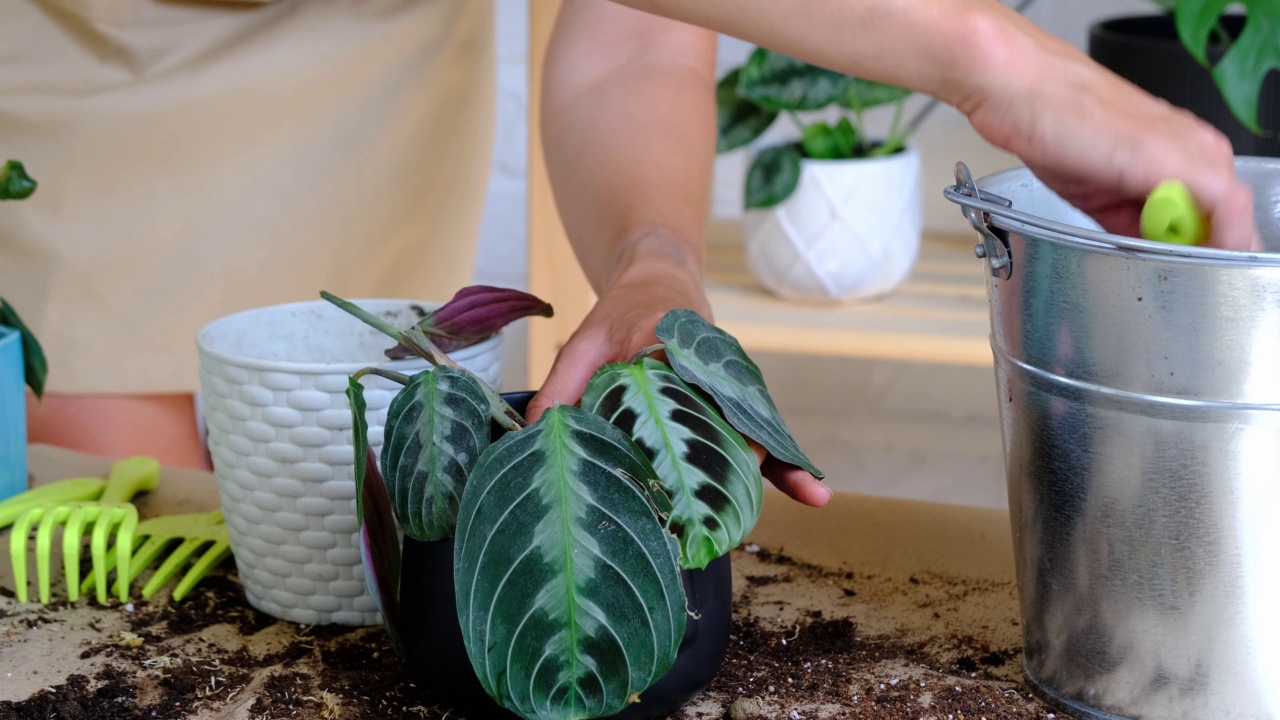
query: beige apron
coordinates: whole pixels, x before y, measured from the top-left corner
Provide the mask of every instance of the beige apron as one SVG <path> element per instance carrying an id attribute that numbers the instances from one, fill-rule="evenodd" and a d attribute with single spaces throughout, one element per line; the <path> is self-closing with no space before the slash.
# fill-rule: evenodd
<path id="1" fill-rule="evenodd" d="M 198 389 L 195 337 L 200 327 L 222 315 L 262 305 L 316 299 L 321 288 L 347 296 L 445 299 L 471 278 L 492 148 L 494 101 L 493 10 L 491 0 L 280 0 L 252 3 L 175 0 L 0 0 L 0 159 L 21 159 L 41 186 L 29 201 L 0 203 L 0 294 L 11 301 L 40 337 L 50 360 L 49 391 L 59 393 L 189 393 Z"/>

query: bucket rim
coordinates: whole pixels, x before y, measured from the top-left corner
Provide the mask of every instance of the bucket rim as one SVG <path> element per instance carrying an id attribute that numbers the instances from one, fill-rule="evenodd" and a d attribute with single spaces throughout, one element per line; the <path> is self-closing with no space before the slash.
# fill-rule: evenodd
<path id="1" fill-rule="evenodd" d="M 1199 246 L 1187 246 L 1141 239 L 1073 225 L 1033 215 L 1001 202 L 1007 200 L 993 194 L 976 199 L 957 183 L 944 190 L 945 198 L 967 210 L 976 210 L 990 216 L 990 223 L 997 228 L 1029 237 L 1099 250 L 1146 256 L 1157 259 L 1205 264 L 1241 265 L 1253 268 L 1264 267 L 1280 267 L 1280 251 L 1251 252 Z M 973 181 L 982 196 L 992 185 L 1003 184 L 1015 178 L 1020 182 L 1028 181 L 1044 185 L 1028 167 L 1019 166 L 987 174 Z M 1274 168 L 1280 165 L 1280 158 L 1256 156 L 1236 156 L 1236 171 L 1259 167 Z"/>

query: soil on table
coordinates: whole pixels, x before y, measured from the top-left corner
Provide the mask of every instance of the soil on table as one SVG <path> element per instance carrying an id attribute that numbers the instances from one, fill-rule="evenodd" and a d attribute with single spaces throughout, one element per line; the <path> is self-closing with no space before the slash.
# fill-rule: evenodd
<path id="1" fill-rule="evenodd" d="M 307 627 L 275 620 L 248 605 L 233 569 L 208 576 L 181 604 L 160 597 L 125 607 L 82 600 L 78 605 L 20 605 L 0 588 L 0 720 L 268 719 L 459 718 L 437 703 L 403 671 L 381 628 Z M 769 718 L 992 720 L 1067 717 L 1034 699 L 1021 681 L 1015 594 L 1012 584 L 929 575 L 893 577 L 801 564 L 779 551 L 748 546 L 733 552 L 736 598 L 734 630 L 725 664 L 712 685 L 675 716 L 675 720 Z M 39 667 L 64 668 L 58 677 L 42 676 L 12 660 L 37 657 Z"/>

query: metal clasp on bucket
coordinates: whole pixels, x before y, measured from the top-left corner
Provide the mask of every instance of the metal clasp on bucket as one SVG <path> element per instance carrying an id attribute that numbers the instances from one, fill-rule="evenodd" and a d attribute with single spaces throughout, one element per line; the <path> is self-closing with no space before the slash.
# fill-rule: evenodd
<path id="1" fill-rule="evenodd" d="M 1001 279 L 1008 279 L 1012 272 L 1012 259 L 1008 242 L 996 235 L 990 221 L 990 215 L 976 208 L 961 205 L 962 214 L 969 220 L 971 226 L 984 238 L 975 246 L 975 254 L 978 258 L 987 260 L 987 264 L 992 276 Z M 979 190 L 967 166 L 962 162 L 957 162 L 955 169 L 956 185 L 954 189 L 957 193 L 981 201 L 993 202 L 1011 208 L 1013 203 L 1007 199 L 988 192 L 984 193 Z"/>

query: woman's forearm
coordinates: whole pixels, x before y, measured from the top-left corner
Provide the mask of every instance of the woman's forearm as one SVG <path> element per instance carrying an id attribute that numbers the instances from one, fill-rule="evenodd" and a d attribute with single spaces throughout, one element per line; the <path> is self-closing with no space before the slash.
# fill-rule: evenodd
<path id="1" fill-rule="evenodd" d="M 542 105 L 542 134 L 548 170 L 561 217 L 584 271 L 598 293 L 604 290 L 623 270 L 649 264 L 655 271 L 700 273 L 715 146 L 715 35 L 711 32 L 599 0 L 565 0 L 546 59 Z"/>
<path id="2" fill-rule="evenodd" d="M 838 72 L 899 86 L 933 96 L 964 111 L 1019 78 L 1023 69 L 1016 63 L 1047 51 L 1054 53 L 1069 50 L 1065 42 L 1042 30 L 1015 11 L 993 0 L 708 0 L 614 0 L 623 5 L 708 28 Z"/>

